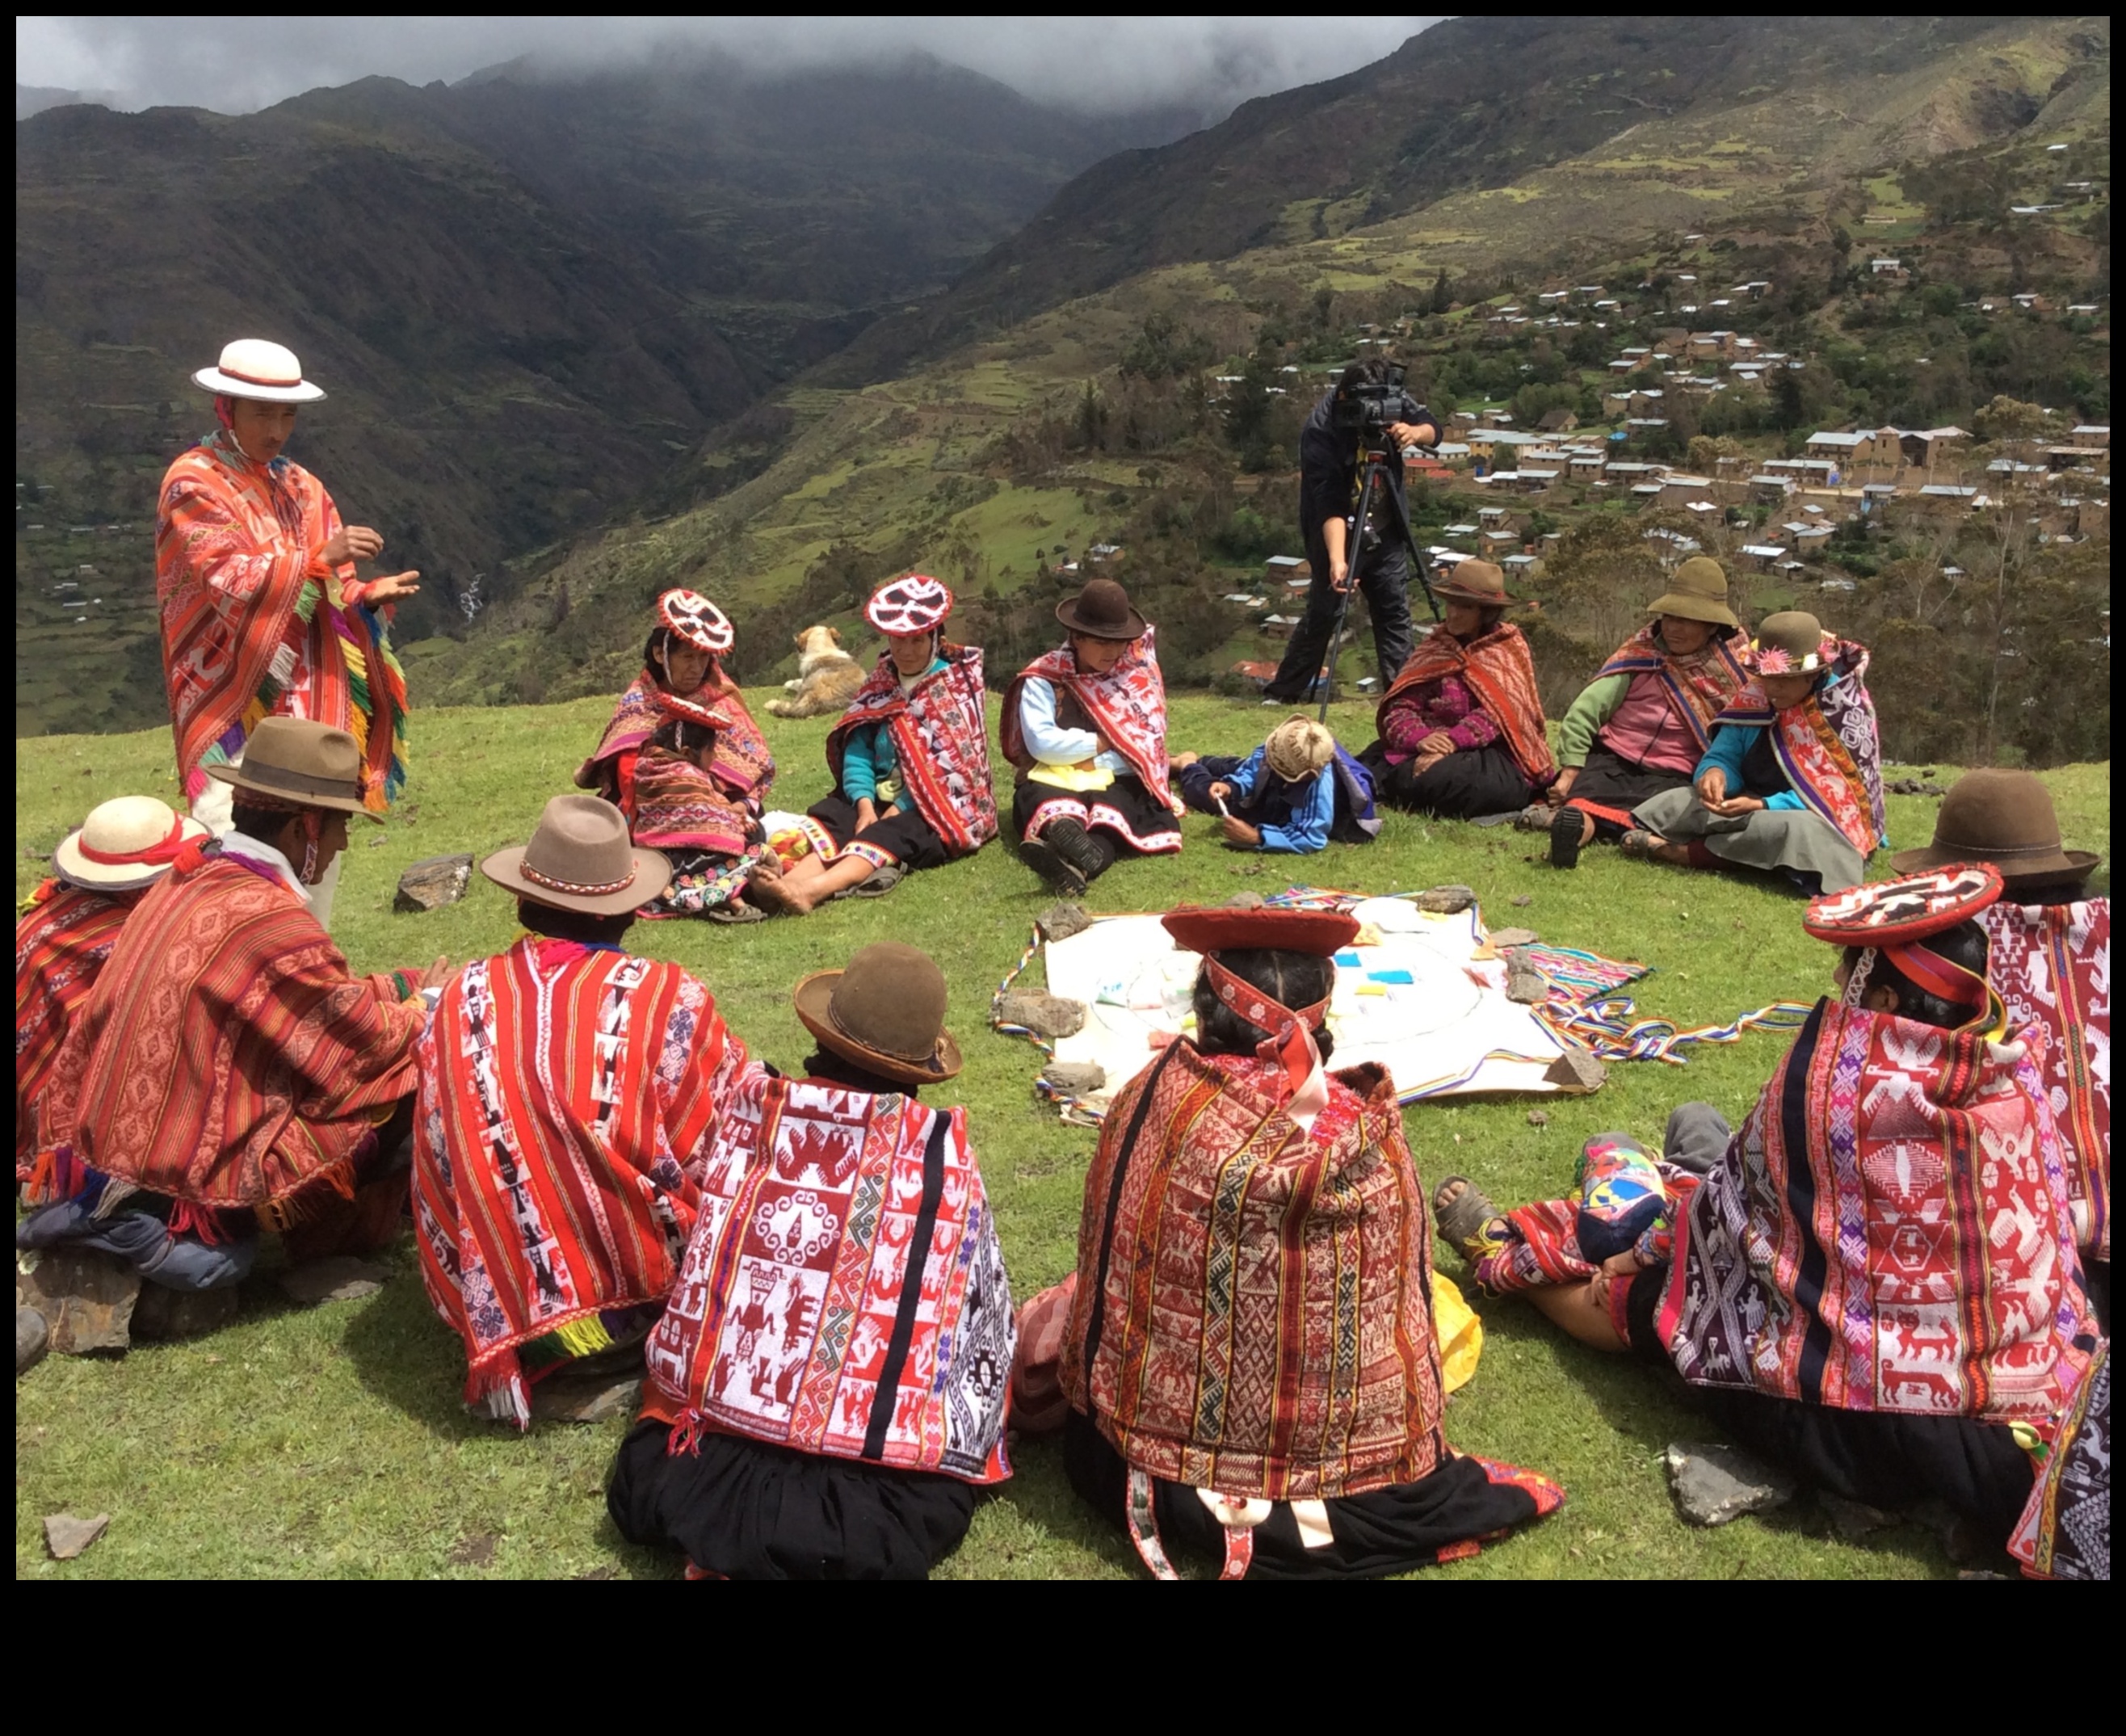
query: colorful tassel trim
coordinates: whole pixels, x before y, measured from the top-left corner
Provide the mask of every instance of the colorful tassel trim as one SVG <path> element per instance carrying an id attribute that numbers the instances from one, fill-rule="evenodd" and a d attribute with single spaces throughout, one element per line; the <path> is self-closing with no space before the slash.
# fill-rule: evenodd
<path id="1" fill-rule="evenodd" d="M 513 1423 L 520 1431 L 527 1431 L 532 1420 L 530 1393 L 515 1354 L 503 1350 L 484 1368 L 470 1371 L 463 1394 L 465 1405 L 474 1414 L 494 1421 Z"/>

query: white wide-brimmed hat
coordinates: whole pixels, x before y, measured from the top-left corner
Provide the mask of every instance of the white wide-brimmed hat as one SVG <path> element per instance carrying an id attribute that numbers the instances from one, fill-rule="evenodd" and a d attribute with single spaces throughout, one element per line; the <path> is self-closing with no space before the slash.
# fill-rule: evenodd
<path id="1" fill-rule="evenodd" d="M 205 825 L 188 818 L 180 819 L 168 805 L 151 796 L 128 796 L 106 802 L 91 811 L 82 826 L 63 840 L 54 852 L 54 866 L 60 878 L 73 885 L 96 891 L 132 891 L 150 886 L 166 873 L 180 849 L 211 836 Z"/>
<path id="2" fill-rule="evenodd" d="M 300 404 L 325 398 L 323 389 L 303 379 L 300 362 L 292 350 L 264 339 L 245 338 L 229 342 L 221 352 L 218 366 L 197 371 L 191 377 L 195 385 L 211 393 L 268 402 Z"/>

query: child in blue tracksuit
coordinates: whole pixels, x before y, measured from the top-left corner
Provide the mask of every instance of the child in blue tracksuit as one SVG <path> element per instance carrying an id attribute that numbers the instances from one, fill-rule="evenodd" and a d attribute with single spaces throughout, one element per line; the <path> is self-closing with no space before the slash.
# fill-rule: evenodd
<path id="1" fill-rule="evenodd" d="M 1371 783 L 1363 767 L 1342 753 L 1328 729 L 1311 719 L 1295 716 L 1273 731 L 1264 745 L 1244 760 L 1225 755 L 1177 758 L 1179 790 L 1190 808 L 1221 816 L 1226 842 L 1238 847 L 1286 854 L 1320 852 L 1334 836 L 1362 842 L 1377 834 L 1380 823 L 1372 812 Z M 1339 823 L 1339 791 L 1348 811 Z"/>

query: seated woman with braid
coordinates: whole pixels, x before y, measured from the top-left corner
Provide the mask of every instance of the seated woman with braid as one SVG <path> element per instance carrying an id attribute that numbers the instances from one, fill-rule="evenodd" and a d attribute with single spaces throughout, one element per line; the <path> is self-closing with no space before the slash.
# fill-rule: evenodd
<path id="1" fill-rule="evenodd" d="M 658 599 L 659 623 L 645 645 L 645 669 L 621 697 L 598 749 L 576 771 L 576 785 L 598 792 L 628 818 L 633 842 L 657 849 L 670 866 L 670 882 L 641 911 L 645 917 L 701 915 L 725 922 L 757 920 L 761 914 L 740 896 L 763 851 L 760 821 L 776 772 L 772 756 L 737 686 L 724 674 L 720 661 L 735 643 L 733 626 L 713 602 L 692 590 L 674 589 Z"/>
<path id="2" fill-rule="evenodd" d="M 1519 629 L 1502 619 L 1511 603 L 1500 568 L 1487 561 L 1462 561 L 1432 591 L 1444 607 L 1444 618 L 1417 646 L 1383 697 L 1376 720 L 1380 738 L 1358 757 L 1373 775 L 1377 797 L 1391 807 L 1444 818 L 1468 818 L 1519 811 L 1549 787 L 1556 775 L 1528 644 Z"/>
<path id="3" fill-rule="evenodd" d="M 1105 1522 L 1126 1531 L 1155 1577 L 1173 1578 L 1169 1544 L 1222 1559 L 1225 1578 L 1372 1578 L 1473 1553 L 1478 1542 L 1554 1510 L 1563 1492 L 1537 1474 L 1456 1454 L 1443 1438 L 1445 1389 L 1433 1303 L 1431 1237 L 1392 1081 L 1377 1065 L 1331 1075 L 1325 1067 L 1335 953 L 1358 932 L 1354 918 L 1332 911 L 1198 910 L 1174 911 L 1164 921 L 1179 946 L 1203 956 L 1194 992 L 1198 1035 L 1175 1042 L 1123 1089 L 1106 1115 L 1084 1193 L 1075 1276 L 1028 1303 L 1020 1328 L 1028 1360 L 1013 1376 L 1022 1398 L 1050 1386 L 1043 1360 L 1060 1336 L 1064 1464 L 1073 1486 Z M 1049 1421 L 1023 1407 L 1023 1429 Z"/>
<path id="4" fill-rule="evenodd" d="M 1754 679 L 1713 721 L 1710 743 L 1696 770 L 1694 785 L 1651 797 L 1633 810 L 1633 827 L 1619 840 L 1624 855 L 1680 866 L 1744 868 L 1781 874 L 1809 894 L 1846 891 L 1861 883 L 1868 856 L 1886 840 L 1877 719 L 1864 681 L 1869 656 L 1864 647 L 1826 632 L 1813 615 L 1791 611 L 1765 617 L 1744 660 Z"/>
<path id="5" fill-rule="evenodd" d="M 2012 1028 L 1989 981 L 1984 917 L 2002 887 L 1991 868 L 1964 865 L 1819 898 L 1808 909 L 1807 931 L 1842 949 L 1835 998 L 1820 1000 L 1735 1138 L 1705 1105 L 1677 1112 L 1664 1161 L 1622 1134 L 1601 1135 L 1583 1154 L 1579 1197 L 1500 1212 L 1463 1177 L 1448 1178 L 1435 1201 L 1440 1227 L 1492 1294 L 1519 1294 L 1581 1343 L 1675 1369 L 1689 1384 L 1694 1402 L 1741 1445 L 1836 1496 L 1892 1509 L 1935 1496 L 2003 1545 L 2033 1492 L 2033 1452 L 2077 1397 L 2098 1341 L 2080 1266 L 2062 1155 L 2034 1060 L 2043 1040 L 2029 1025 Z"/>
<path id="6" fill-rule="evenodd" d="M 883 895 L 909 870 L 933 868 L 977 850 L 998 832 L 984 701 L 982 651 L 943 640 L 953 594 L 936 579 L 910 573 L 881 586 L 866 603 L 865 618 L 886 637 L 888 649 L 827 737 L 827 756 L 836 788 L 808 810 L 797 840 L 763 856 L 749 888 L 754 898 L 773 912 L 801 916 L 829 897 Z"/>

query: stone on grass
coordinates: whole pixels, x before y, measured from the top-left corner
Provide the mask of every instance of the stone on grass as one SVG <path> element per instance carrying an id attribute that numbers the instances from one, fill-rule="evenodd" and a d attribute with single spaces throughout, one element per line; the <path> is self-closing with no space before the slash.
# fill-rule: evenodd
<path id="1" fill-rule="evenodd" d="M 1250 891 L 1243 891 L 1231 896 L 1226 902 L 1226 908 L 1245 911 L 1259 910 L 1264 907 L 1266 901 L 1261 894 Z"/>
<path id="2" fill-rule="evenodd" d="M 1508 977 L 1505 992 L 1509 1000 L 1527 1005 L 1540 1005 L 1547 1000 L 1550 992 L 1548 982 L 1528 958 L 1524 950 L 1517 948 L 1509 951 L 1505 954 L 1508 967 Z"/>
<path id="3" fill-rule="evenodd" d="M 44 1316 L 35 1308 L 17 1303 L 17 1379 L 43 1360 L 50 1346 L 50 1327 Z"/>
<path id="4" fill-rule="evenodd" d="M 130 1325 L 131 1334 L 137 1340 L 163 1341 L 177 1341 L 203 1336 L 233 1322 L 239 1311 L 238 1289 L 232 1284 L 202 1290 L 180 1290 L 149 1281 L 144 1284 Z"/>
<path id="5" fill-rule="evenodd" d="M 291 1301 L 305 1305 L 357 1299 L 377 1293 L 390 1275 L 386 1268 L 339 1254 L 286 1267 L 280 1275 L 279 1286 Z"/>
<path id="6" fill-rule="evenodd" d="M 631 1415 L 640 1405 L 643 1383 L 640 1375 L 616 1375 L 607 1373 L 588 1379 L 574 1379 L 565 1370 L 537 1383 L 532 1389 L 532 1414 L 534 1421 L 597 1423 L 622 1414 Z"/>
<path id="7" fill-rule="evenodd" d="M 1607 1079 L 1607 1066 L 1585 1048 L 1567 1042 L 1560 1057 L 1545 1071 L 1545 1082 L 1558 1086 L 1565 1095 L 1589 1095 L 1599 1089 Z"/>
<path id="8" fill-rule="evenodd" d="M 1708 1527 L 1722 1526 L 1746 1515 L 1771 1510 L 1788 1504 L 1793 1498 L 1794 1485 L 1785 1475 L 1738 1449 L 1719 1443 L 1675 1443 L 1666 1448 L 1665 1457 L 1673 1495 L 1683 1519 L 1692 1524 Z"/>
<path id="9" fill-rule="evenodd" d="M 1104 1069 L 1098 1063 L 1052 1062 L 1044 1070 L 1041 1076 L 1043 1082 L 1053 1091 L 1067 1095 L 1083 1095 L 1098 1090 L 1107 1081 Z"/>
<path id="10" fill-rule="evenodd" d="M 1051 942 L 1065 939 L 1092 926 L 1092 920 L 1081 905 L 1068 901 L 1059 901 L 1044 909 L 1036 919 L 1037 925 L 1045 940 Z"/>
<path id="11" fill-rule="evenodd" d="M 1529 906 L 1533 901 L 1533 896 L 1528 894 L 1514 895 L 1509 901 L 1513 906 L 1523 908 Z"/>
<path id="12" fill-rule="evenodd" d="M 1547 1112 L 1540 1109 L 1531 1109 L 1526 1117 L 1527 1124 L 1533 1128 L 1541 1128 L 1549 1124 L 1551 1118 Z"/>
<path id="13" fill-rule="evenodd" d="M 1477 902 L 1476 891 L 1465 885 L 1449 883 L 1434 887 L 1420 892 L 1412 901 L 1420 910 L 1437 914 L 1454 914 L 1471 908 Z"/>
<path id="14" fill-rule="evenodd" d="M 45 1544 L 52 1559 L 64 1561 L 78 1558 L 104 1534 L 111 1520 L 106 1512 L 86 1520 L 69 1514 L 48 1515 L 43 1521 Z"/>
<path id="15" fill-rule="evenodd" d="M 1015 991 L 1004 996 L 996 1012 L 999 1023 L 1020 1026 L 1040 1037 L 1050 1039 L 1073 1035 L 1084 1027 L 1088 1012 L 1084 1004 L 1074 1000 L 1033 991 Z"/>
<path id="16" fill-rule="evenodd" d="M 19 1298 L 43 1315 L 50 1328 L 49 1348 L 61 1354 L 80 1355 L 102 1350 L 125 1350 L 130 1345 L 130 1323 L 143 1281 L 130 1263 L 95 1250 L 59 1247 L 40 1250 L 35 1269 L 19 1277 Z"/>
<path id="17" fill-rule="evenodd" d="M 465 896 L 474 860 L 470 854 L 456 854 L 426 858 L 410 865 L 400 876 L 393 909 L 404 912 L 431 911 L 455 902 Z"/>
<path id="18" fill-rule="evenodd" d="M 1509 927 L 1490 931 L 1489 943 L 1495 953 L 1503 953 L 1512 948 L 1536 944 L 1539 938 L 1536 931 L 1524 928 Z"/>

